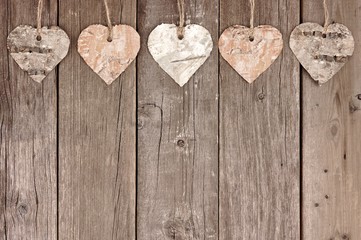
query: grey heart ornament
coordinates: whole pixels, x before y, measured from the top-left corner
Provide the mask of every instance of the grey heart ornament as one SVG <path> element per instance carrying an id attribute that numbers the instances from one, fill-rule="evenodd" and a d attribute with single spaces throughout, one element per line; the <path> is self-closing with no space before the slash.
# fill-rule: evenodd
<path id="1" fill-rule="evenodd" d="M 68 52 L 70 43 L 70 40 L 67 34 L 60 28 L 56 26 L 49 27 L 43 27 L 41 30 L 41 39 L 37 38 L 38 34 L 37 29 L 31 26 L 26 25 L 22 25 L 15 28 L 9 35 L 7 39 L 7 46 L 11 56 L 22 70 L 26 71 L 33 80 L 39 83 L 60 63 L 60 61 L 64 59 Z"/>
<path id="2" fill-rule="evenodd" d="M 290 41 L 290 47 L 302 65 L 314 80 L 321 84 L 325 83 L 331 79 L 345 64 L 353 54 L 354 50 L 354 39 L 350 30 L 345 26 L 338 23 L 330 24 L 326 29 L 322 26 L 316 23 L 303 23 L 295 28 L 291 34 Z"/>

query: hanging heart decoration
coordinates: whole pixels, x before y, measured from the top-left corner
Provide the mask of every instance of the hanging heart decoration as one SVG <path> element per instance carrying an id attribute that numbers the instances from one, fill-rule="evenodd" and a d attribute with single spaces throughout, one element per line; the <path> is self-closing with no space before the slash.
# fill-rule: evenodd
<path id="1" fill-rule="evenodd" d="M 63 58 L 67 55 L 70 43 L 69 37 L 67 35 L 63 30 L 55 26 L 50 28 L 44 27 L 41 30 L 41 38 L 37 38 L 38 34 L 37 29 L 31 26 L 23 25 L 14 29 L 9 35 L 7 39 L 7 46 L 12 57 L 22 70 L 26 71 L 33 80 L 39 83 L 56 67 Z"/>
<path id="2" fill-rule="evenodd" d="M 171 24 L 162 24 L 156 27 L 151 33 L 148 40 L 148 47 L 151 54 L 155 60 L 159 65 L 169 76 L 173 78 L 178 85 L 182 87 L 188 82 L 191 77 L 203 64 L 209 57 L 213 47 L 213 43 L 212 38 L 208 30 L 199 25 L 193 24 L 185 26 L 185 15 L 184 0 L 177 0 L 179 15 L 179 25 Z"/>
<path id="3" fill-rule="evenodd" d="M 126 25 L 117 25 L 112 27 L 112 40 L 109 39 L 109 32 L 107 27 L 102 25 L 91 25 L 82 31 L 78 40 L 78 51 L 79 53 L 90 68 L 102 78 L 107 84 L 111 84 L 114 80 L 118 78 L 123 71 L 135 60 L 140 48 L 140 37 L 134 28 Z"/>
<path id="4" fill-rule="evenodd" d="M 109 86 L 113 81 L 119 77 L 134 60 L 139 52 L 140 46 L 140 37 L 136 30 L 130 26 L 121 24 L 113 26 L 111 21 L 109 8 L 107 0 L 103 0 L 106 12 L 107 23 L 108 27 L 101 25 L 91 25 L 82 31 L 78 39 L 78 51 L 81 56 L 89 67 L 103 79 Z"/>
<path id="5" fill-rule="evenodd" d="M 325 32 L 323 27 L 316 23 L 303 23 L 295 28 L 292 33 L 290 39 L 290 46 L 297 58 L 313 79 L 317 81 L 321 84 L 325 83 L 333 77 L 345 64 L 354 51 L 354 39 L 349 29 L 344 25 L 336 23 L 327 26 L 327 30 Z"/>
<path id="6" fill-rule="evenodd" d="M 37 19 L 37 26 L 36 28 L 26 25 L 22 25 L 15 28 L 9 35 L 7 39 L 7 47 L 11 56 L 22 70 L 26 71 L 33 80 L 39 83 L 60 63 L 60 61 L 64 59 L 68 52 L 70 43 L 70 40 L 66 33 L 60 28 L 56 26 L 48 27 L 42 27 L 41 24 L 42 20 L 43 0 L 38 0 Z"/>
<path id="7" fill-rule="evenodd" d="M 173 24 L 161 24 L 153 30 L 148 39 L 148 47 L 151 54 L 155 60 L 165 72 L 169 74 L 181 87 L 187 83 L 191 77 L 203 64 L 209 57 L 213 47 L 213 44 L 211 36 L 207 29 L 199 25 L 194 24 L 188 25 L 184 28 L 184 35 L 182 39 L 179 39 L 177 32 L 179 27 Z"/>
<path id="8" fill-rule="evenodd" d="M 250 18 L 250 28 L 244 26 L 236 25 L 230 27 L 224 31 L 219 40 L 219 49 L 222 56 L 248 83 L 254 82 L 261 74 L 267 70 L 278 57 L 282 51 L 283 47 L 283 42 L 282 35 L 278 29 L 268 25 L 262 25 L 254 28 L 254 22 L 255 2 L 254 0 L 250 0 L 251 17 Z"/>
<path id="9" fill-rule="evenodd" d="M 327 4 L 327 0 L 323 0 L 325 23 L 323 27 L 316 23 L 304 23 L 296 27 L 291 34 L 290 39 L 290 47 L 302 65 L 314 80 L 318 82 L 320 85 L 330 80 L 345 64 L 352 55 L 354 51 L 354 39 L 349 29 L 344 25 L 337 23 L 330 24 L 330 16 Z"/>
<path id="10" fill-rule="evenodd" d="M 219 49 L 222 56 L 247 82 L 251 83 L 259 77 L 263 72 L 267 70 L 278 57 L 282 51 L 283 47 L 283 42 L 282 35 L 279 30 L 271 26 L 265 25 L 259 26 L 253 29 L 243 26 L 235 25 L 225 30 L 221 36 L 219 42 Z"/>

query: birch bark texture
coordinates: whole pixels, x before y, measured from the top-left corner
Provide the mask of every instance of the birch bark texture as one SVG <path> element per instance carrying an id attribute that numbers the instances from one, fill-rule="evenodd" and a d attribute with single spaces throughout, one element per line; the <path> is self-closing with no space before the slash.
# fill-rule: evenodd
<path id="1" fill-rule="evenodd" d="M 208 59 L 213 48 L 213 43 L 212 38 L 208 30 L 199 25 L 193 24 L 188 25 L 183 28 L 182 38 L 180 39 L 178 32 L 178 27 L 174 24 L 161 24 L 154 29 L 150 34 L 148 40 L 148 48 L 154 59 L 165 72 L 174 79 L 175 82 L 182 88 L 194 74 L 205 62 Z"/>
<path id="2" fill-rule="evenodd" d="M 297 58 L 314 80 L 321 84 L 325 83 L 338 73 L 352 55 L 354 51 L 354 39 L 350 30 L 344 25 L 336 23 L 328 25 L 326 29 L 317 23 L 303 23 L 295 28 L 292 32 L 290 38 L 290 46 Z"/>
<path id="3" fill-rule="evenodd" d="M 70 43 L 69 37 L 67 35 L 63 30 L 56 26 L 42 28 L 40 38 L 38 38 L 38 30 L 28 25 L 22 25 L 15 28 L 9 35 L 7 41 L 7 46 L 10 52 L 10 54 L 22 70 L 27 72 L 32 79 L 37 82 L 40 83 L 59 63 L 67 55 Z"/>
<path id="4" fill-rule="evenodd" d="M 135 59 L 139 51 L 140 45 L 140 36 L 133 27 L 125 25 L 118 25 L 112 26 L 110 35 L 109 28 L 99 24 L 95 25 L 92 25 L 83 30 L 80 35 L 78 41 L 78 52 L 91 69 L 96 73 L 109 85 L 121 75 Z"/>
<path id="5" fill-rule="evenodd" d="M 282 35 L 278 29 L 268 25 L 262 25 L 255 28 L 250 28 L 239 25 L 235 25 L 226 29 L 222 34 L 219 40 L 219 49 L 222 56 L 247 82 L 251 83 L 257 79 L 261 74 L 267 70 L 278 57 L 280 55 L 283 48 L 283 40 Z"/>

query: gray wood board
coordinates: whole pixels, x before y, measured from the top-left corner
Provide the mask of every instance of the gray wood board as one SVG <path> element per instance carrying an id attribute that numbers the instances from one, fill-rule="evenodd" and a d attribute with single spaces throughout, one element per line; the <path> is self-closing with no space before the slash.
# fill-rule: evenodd
<path id="1" fill-rule="evenodd" d="M 135 225 L 136 155 L 135 151 L 136 129 L 136 93 L 135 62 L 122 74 L 120 78 L 108 86 L 102 79 L 89 68 L 77 52 L 76 42 L 81 31 L 89 25 L 99 23 L 106 24 L 106 19 L 103 1 L 92 0 L 84 1 L 62 0 L 60 4 L 60 25 L 71 37 L 71 47 L 68 55 L 59 69 L 59 191 L 59 239 L 135 239 Z M 123 23 L 135 27 L 136 1 L 110 0 L 111 18 L 114 23 Z"/>
<path id="2" fill-rule="evenodd" d="M 9 32 L 17 26 L 23 24 L 36 24 L 36 7 L 37 1 L 33 0 L 29 1 L 11 0 L 13 1 L 2 1 L 0 5 L 1 18 L 0 37 L 1 54 L 0 67 L 1 76 L 0 83 L 0 129 L 1 133 L 0 142 L 0 205 L 0 239 L 57 239 L 57 152 L 56 145 L 57 133 L 56 128 L 57 121 L 56 117 L 57 109 L 56 71 L 51 72 L 42 84 L 36 83 L 24 72 L 20 68 L 8 54 L 6 47 L 6 39 Z M 57 0 L 45 1 L 43 23 L 45 25 L 57 25 Z"/>
<path id="3" fill-rule="evenodd" d="M 299 64 L 288 46 L 288 35 L 299 22 L 300 5 L 298 1 L 275 0 L 265 1 L 255 0 L 255 26 L 263 24 L 273 25 L 281 31 L 284 36 L 284 50 L 272 66 L 251 85 L 243 79 L 221 58 L 220 63 L 220 190 L 219 224 L 221 240 L 238 239 L 260 239 L 264 240 L 285 239 L 300 239 L 300 118 L 300 81 Z M 248 0 L 239 1 L 221 1 L 220 12 L 220 26 L 221 31 L 234 24 L 249 25 L 250 7 Z"/>
<path id="4" fill-rule="evenodd" d="M 184 87 L 180 88 L 158 65 L 153 59 L 147 48 L 147 39 L 151 31 L 161 23 L 177 23 L 179 18 L 176 1 L 156 0 L 143 0 L 138 2 L 138 29 L 142 37 L 142 46 L 138 60 L 138 188 L 137 235 L 139 240 L 152 239 L 218 239 L 218 99 L 218 52 L 216 48 L 212 52 L 211 56 Z M 188 23 L 199 24 L 207 28 L 211 33 L 215 43 L 218 39 L 218 1 L 198 1 L 185 1 Z"/>
<path id="5" fill-rule="evenodd" d="M 355 52 L 343 69 L 329 82 L 319 87 L 300 66 L 288 45 L 289 35 L 300 20 L 323 24 L 322 1 L 296 1 L 276 0 L 266 1 L 256 0 L 255 24 L 270 24 L 281 30 L 285 44 L 282 54 L 264 74 L 250 86 L 219 56 L 216 46 L 219 34 L 232 24 L 249 25 L 249 0 L 205 1 L 186 0 L 187 23 L 199 24 L 210 30 L 215 44 L 211 57 L 182 89 L 160 68 L 150 55 L 146 45 L 149 33 L 160 23 L 178 23 L 177 1 L 154 0 L 134 1 L 109 0 L 113 23 L 124 23 L 135 27 L 137 17 L 142 47 L 137 64 L 133 63 L 118 80 L 108 86 L 85 64 L 77 52 L 76 43 L 81 30 L 91 24 L 106 23 L 103 1 L 45 0 L 42 25 L 60 25 L 71 38 L 71 50 L 59 67 L 59 80 L 55 69 L 41 84 L 32 81 L 9 56 L 6 46 L 6 39 L 9 32 L 20 24 L 36 25 L 36 1 L 5 0 L 0 2 L 0 49 L 0 239 L 136 239 L 195 239 L 260 239 L 264 240 L 285 239 L 299 240 L 301 227 L 303 239 L 356 239 L 360 236 L 361 186 L 360 168 L 361 93 L 359 61 L 361 45 L 358 40 L 361 34 L 357 22 L 360 16 L 359 1 L 329 1 L 332 19 L 349 27 L 356 40 Z M 300 192 L 300 148 L 303 152 L 302 196 Z M 136 186 L 136 137 L 138 141 L 138 186 Z M 299 212 L 302 197 L 302 216 Z"/>
<path id="6" fill-rule="evenodd" d="M 303 201 L 303 235 L 305 240 L 318 239 L 332 239 L 336 240 L 343 239 L 349 240 L 361 238 L 361 193 L 360 189 L 361 181 L 360 171 L 361 167 L 360 157 L 361 153 L 360 135 L 361 131 L 361 85 L 360 78 L 361 70 L 358 64 L 361 60 L 360 30 L 359 23 L 361 11 L 359 1 L 350 1 L 346 3 L 341 1 L 328 1 L 332 20 L 345 25 L 350 29 L 354 36 L 356 44 L 354 54 L 340 71 L 327 83 L 320 87 L 312 80 L 307 72 L 303 70 L 302 74 L 303 96 Z M 303 0 L 303 21 L 312 22 L 323 24 L 322 3 L 309 0 Z"/>

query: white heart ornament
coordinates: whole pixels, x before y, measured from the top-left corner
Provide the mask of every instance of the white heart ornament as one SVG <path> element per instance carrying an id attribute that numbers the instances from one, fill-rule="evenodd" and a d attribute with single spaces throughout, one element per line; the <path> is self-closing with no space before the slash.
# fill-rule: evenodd
<path id="1" fill-rule="evenodd" d="M 326 32 L 324 32 L 324 27 L 316 23 L 303 23 L 295 28 L 291 34 L 290 41 L 290 46 L 297 58 L 313 79 L 317 81 L 321 84 L 325 83 L 329 80 L 342 68 L 354 51 L 354 39 L 349 29 L 344 25 L 337 23 L 329 25 Z"/>
<path id="2" fill-rule="evenodd" d="M 230 27 L 224 31 L 219 40 L 219 49 L 222 56 L 248 83 L 251 83 L 257 79 L 263 72 L 267 70 L 278 57 L 282 51 L 283 47 L 283 42 L 282 35 L 279 30 L 271 26 L 266 25 L 262 25 L 252 29 L 244 26 L 236 25 Z"/>
<path id="3" fill-rule="evenodd" d="M 178 39 L 177 26 L 173 24 L 161 24 L 154 29 L 151 33 L 148 40 L 148 47 L 151 54 L 160 67 L 182 87 L 188 82 L 191 77 L 203 64 L 209 57 L 213 47 L 212 38 L 208 30 L 201 26 L 195 24 L 187 25 L 184 29 L 184 39 Z"/>
<path id="4" fill-rule="evenodd" d="M 47 27 L 43 27 L 41 30 L 41 40 L 37 39 L 38 34 L 37 29 L 27 25 L 22 25 L 15 28 L 9 35 L 7 39 L 7 46 L 12 57 L 22 70 L 26 71 L 33 80 L 39 83 L 64 59 L 68 52 L 70 42 L 69 38 L 65 32 L 57 26 Z"/>
<path id="5" fill-rule="evenodd" d="M 117 25 L 112 27 L 112 41 L 108 41 L 109 33 L 108 27 L 101 25 L 91 25 L 82 31 L 78 40 L 78 52 L 91 69 L 101 77 L 107 84 L 111 84 L 114 80 L 118 78 L 135 59 L 140 49 L 140 36 L 133 27 L 126 25 Z"/>

